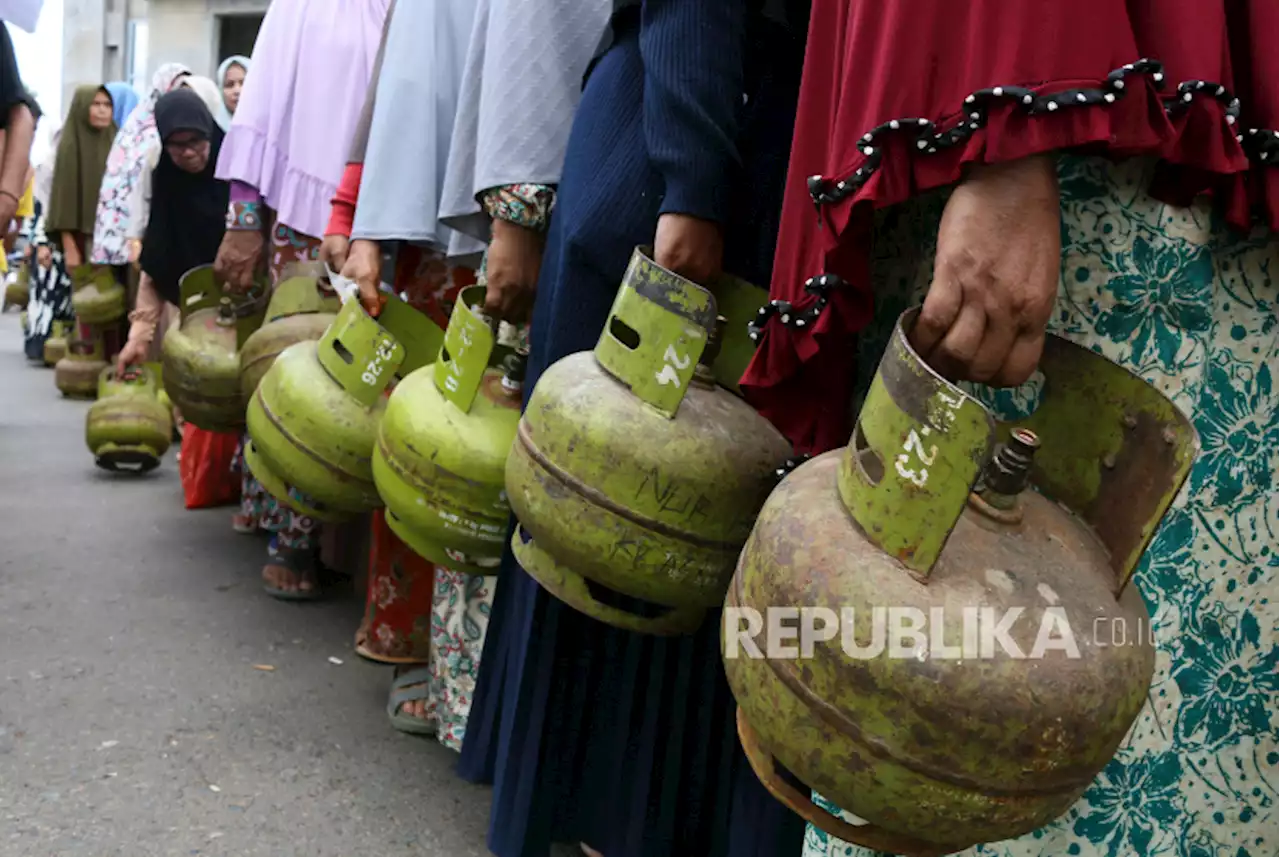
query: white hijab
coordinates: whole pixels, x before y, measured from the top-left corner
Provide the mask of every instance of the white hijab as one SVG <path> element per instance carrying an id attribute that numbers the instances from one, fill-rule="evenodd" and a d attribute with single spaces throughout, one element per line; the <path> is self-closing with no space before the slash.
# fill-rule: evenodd
<path id="1" fill-rule="evenodd" d="M 184 79 L 184 84 L 198 95 L 210 112 L 221 129 L 225 132 L 230 125 L 231 114 L 227 113 L 223 100 L 222 89 L 212 80 L 203 76 L 191 75 Z M 219 111 L 226 114 L 225 121 Z"/>
<path id="2" fill-rule="evenodd" d="M 214 83 L 217 91 L 217 106 L 210 108 L 218 124 L 224 131 L 228 129 L 234 116 L 227 107 L 223 95 L 223 89 L 228 71 L 234 65 L 238 65 L 243 68 L 247 77 L 251 62 L 249 58 L 241 55 L 233 55 L 228 57 L 219 65 Z"/>

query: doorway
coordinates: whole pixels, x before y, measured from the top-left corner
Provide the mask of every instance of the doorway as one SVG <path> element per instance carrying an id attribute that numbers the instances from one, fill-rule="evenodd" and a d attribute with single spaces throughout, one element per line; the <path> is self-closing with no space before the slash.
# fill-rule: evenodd
<path id="1" fill-rule="evenodd" d="M 256 38 L 264 18 L 264 14 L 219 15 L 217 64 L 233 55 L 251 56 Z"/>

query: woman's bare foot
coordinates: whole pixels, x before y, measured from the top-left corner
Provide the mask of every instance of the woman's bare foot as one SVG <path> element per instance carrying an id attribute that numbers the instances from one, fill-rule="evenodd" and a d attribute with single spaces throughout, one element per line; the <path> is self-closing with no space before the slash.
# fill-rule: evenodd
<path id="1" fill-rule="evenodd" d="M 275 554 L 269 554 L 269 559 L 263 569 L 263 578 L 266 588 L 273 594 L 277 593 L 289 596 L 314 597 L 318 589 L 318 572 L 313 558 L 309 552 L 290 548 L 279 548 Z"/>
<path id="2" fill-rule="evenodd" d="M 313 593 L 316 588 L 315 572 L 298 573 L 276 562 L 270 562 L 263 567 L 263 579 L 268 587 L 287 593 Z"/>
<path id="3" fill-rule="evenodd" d="M 428 722 L 429 699 L 425 698 L 412 699 L 402 703 L 396 713 Z M 411 670 L 424 668 L 422 664 L 413 664 L 397 667 L 394 674 L 398 678 Z M 424 687 L 428 682 L 424 681 L 402 686 L 403 689 L 418 688 Z"/>
<path id="4" fill-rule="evenodd" d="M 255 516 L 242 513 L 233 514 L 232 521 L 232 527 L 235 532 L 243 534 L 251 534 L 256 532 L 258 528 Z"/>

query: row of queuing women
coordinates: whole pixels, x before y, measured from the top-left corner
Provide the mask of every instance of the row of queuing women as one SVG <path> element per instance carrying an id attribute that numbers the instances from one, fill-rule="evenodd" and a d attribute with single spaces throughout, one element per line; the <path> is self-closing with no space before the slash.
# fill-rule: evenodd
<path id="1" fill-rule="evenodd" d="M 1276 693 L 1275 545 L 1277 188 L 1276 4 L 1201 4 L 1172 13 L 1151 3 L 1078 0 L 1013 7 L 991 1 L 713 3 L 534 0 L 275 0 L 264 19 L 242 96 L 224 135 L 193 93 L 153 94 L 163 153 L 152 175 L 139 296 L 120 363 L 143 362 L 184 271 L 207 263 L 233 294 L 279 282 L 292 262 L 321 261 L 353 283 L 372 314 L 384 285 L 444 326 L 461 287 L 483 284 L 486 311 L 529 348 L 524 401 L 552 363 L 596 344 L 635 246 L 651 245 L 658 264 L 704 284 L 724 271 L 771 288 L 752 330 L 758 345 L 740 388 L 801 454 L 842 447 L 896 318 L 923 301 L 918 344 L 935 364 L 1002 413 L 1033 401 L 1046 329 L 1100 353 L 1161 389 L 1196 426 L 1203 449 L 1135 579 L 1161 629 L 1151 700 L 1115 757 L 1069 813 L 1035 834 L 975 850 L 975 854 L 1209 854 L 1275 851 Z M 268 532 L 262 579 L 268 595 L 291 600 L 325 597 L 321 545 L 371 539 L 369 590 L 356 650 L 396 667 L 387 701 L 392 725 L 459 749 L 459 775 L 495 787 L 488 846 L 499 857 L 541 856 L 557 840 L 609 857 L 870 854 L 799 818 L 768 794 L 740 751 L 715 612 L 693 634 L 659 638 L 616 628 L 579 613 L 536 583 L 507 551 L 498 576 L 472 577 L 414 555 L 376 512 L 366 531 L 321 524 L 265 491 L 239 456 L 241 499 L 230 529 L 250 536 Z M 85 139 L 93 130 L 94 88 L 83 99 Z M 843 810 L 816 793 L 812 800 L 832 815 Z"/>
<path id="2" fill-rule="evenodd" d="M 29 360 L 47 362 L 45 345 L 50 338 L 89 345 L 96 358 L 109 361 L 126 345 L 129 314 L 144 317 L 156 311 L 146 301 L 154 292 L 142 263 L 149 245 L 158 253 L 166 241 L 151 233 L 154 201 L 172 194 L 174 182 L 182 183 L 173 167 L 182 162 L 181 173 L 197 174 L 206 168 L 181 157 L 186 150 L 162 143 L 162 138 L 184 130 L 212 142 L 230 122 L 237 106 L 250 61 L 244 57 L 231 57 L 218 68 L 218 84 L 178 63 L 163 64 L 153 76 L 151 90 L 143 97 L 123 81 L 77 87 L 62 125 L 51 135 L 52 155 L 32 173 L 27 187 L 34 204 L 20 226 L 27 242 L 23 279 L 29 284 L 23 346 Z M 209 121 L 199 129 L 164 127 L 162 103 L 168 95 L 181 91 L 195 100 Z M 79 286 L 96 279 L 100 287 L 109 282 L 119 286 L 119 299 L 106 310 L 97 309 L 88 320 L 77 318 L 72 299 Z"/>
<path id="3" fill-rule="evenodd" d="M 703 279 L 721 267 L 701 249 L 721 231 L 713 222 L 733 212 L 727 252 L 737 275 L 767 281 L 801 69 L 806 8 L 781 6 L 767 16 L 696 12 L 675 3 L 649 3 L 650 72 L 665 80 L 666 101 L 648 109 L 647 123 L 671 144 L 651 166 L 641 123 L 641 4 L 488 1 L 435 3 L 275 0 L 263 20 L 240 101 L 225 136 L 165 120 L 167 103 L 196 106 L 179 91 L 160 98 L 162 158 L 152 178 L 151 215 L 140 258 L 143 277 L 119 365 L 147 362 L 156 341 L 156 317 L 176 313 L 183 273 L 208 263 L 231 295 L 280 284 L 299 263 L 320 262 L 358 287 L 361 302 L 375 312 L 380 289 L 388 288 L 444 329 L 461 288 L 484 283 L 486 313 L 503 321 L 503 334 L 514 347 L 531 349 L 529 384 L 558 357 L 593 344 L 633 248 L 655 243 L 659 263 Z M 243 442 L 233 464 L 241 474 L 240 504 L 229 522 L 232 533 L 264 537 L 263 586 L 269 596 L 289 601 L 323 598 L 333 581 L 326 568 L 354 544 L 370 545 L 367 606 L 354 643 L 360 655 L 393 665 L 387 708 L 392 728 L 433 737 L 461 753 L 461 776 L 496 785 L 490 846 L 498 855 L 544 854 L 554 840 L 611 855 L 725 853 L 738 816 L 776 827 L 766 840 L 750 831 L 740 841 L 768 854 L 775 839 L 798 849 L 804 824 L 767 796 L 737 749 L 713 620 L 695 637 L 665 641 L 608 629 L 561 607 L 506 558 L 498 576 L 470 576 L 419 557 L 393 534 L 382 511 L 358 525 L 322 524 L 266 490 L 245 462 Z M 704 69 L 686 89 L 686 34 L 723 28 L 736 42 L 723 68 Z M 189 163 L 205 167 L 176 183 L 161 174 Z M 687 119 L 707 97 L 712 111 L 692 126 Z M 570 680 L 565 657 L 577 659 L 584 681 Z M 530 621 L 537 635 L 561 627 L 558 638 L 529 639 Z M 610 127 L 614 142 L 581 131 Z M 543 338 L 527 338 L 543 316 Z"/>

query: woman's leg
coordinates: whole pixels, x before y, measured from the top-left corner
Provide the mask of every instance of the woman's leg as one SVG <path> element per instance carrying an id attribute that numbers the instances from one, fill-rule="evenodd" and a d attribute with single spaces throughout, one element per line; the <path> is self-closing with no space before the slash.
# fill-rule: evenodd
<path id="1" fill-rule="evenodd" d="M 271 497 L 244 465 L 245 481 L 241 488 L 260 504 L 258 527 L 275 533 L 275 550 L 268 548 L 267 561 L 263 569 L 264 584 L 270 591 L 288 596 L 312 596 L 318 594 L 317 564 L 315 557 L 319 531 L 319 521 L 295 511 L 279 498 Z M 269 276 L 272 288 L 278 284 L 286 267 L 293 262 L 317 260 L 321 241 L 276 222 L 267 247 Z M 240 514 L 245 512 L 243 505 Z"/>

